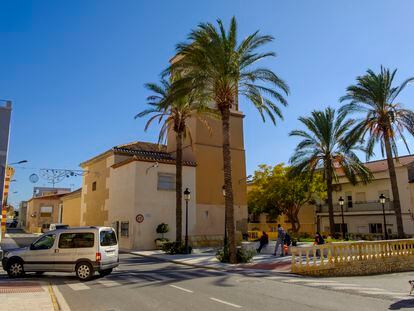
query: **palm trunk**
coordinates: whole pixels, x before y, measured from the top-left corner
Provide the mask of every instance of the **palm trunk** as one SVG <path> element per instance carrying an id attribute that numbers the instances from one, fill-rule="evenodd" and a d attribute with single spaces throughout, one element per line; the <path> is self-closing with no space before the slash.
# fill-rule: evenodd
<path id="1" fill-rule="evenodd" d="M 231 157 L 230 142 L 230 108 L 226 108 L 221 111 L 222 117 L 223 146 L 223 157 L 224 177 L 225 193 L 226 191 L 225 202 L 225 216 L 227 235 L 228 239 L 229 257 L 229 263 L 236 263 L 237 260 L 236 255 L 235 225 L 234 222 L 234 202 L 233 198 L 232 177 Z"/>
<path id="2" fill-rule="evenodd" d="M 398 238 L 404 238 L 405 235 L 404 232 L 401 207 L 400 202 L 399 193 L 395 168 L 391 146 L 389 138 L 384 134 L 384 141 L 387 159 L 388 168 L 393 196 L 393 205 L 396 217 L 397 222 L 397 226 Z"/>
<path id="3" fill-rule="evenodd" d="M 299 209 L 296 207 L 290 207 L 286 214 L 290 223 L 291 223 L 291 228 L 292 232 L 296 233 L 299 231 L 301 224 L 300 226 L 300 222 L 298 216 Z"/>
<path id="4" fill-rule="evenodd" d="M 333 202 L 333 187 L 332 166 L 330 162 L 330 161 L 328 161 L 328 162 L 325 169 L 326 169 L 326 174 L 327 190 L 327 194 L 328 208 L 329 216 L 330 232 L 331 236 L 334 236 L 335 232 L 335 223 L 334 219 Z"/>
<path id="5" fill-rule="evenodd" d="M 176 135 L 176 241 L 181 243 L 182 239 L 182 132 L 178 132 Z"/>

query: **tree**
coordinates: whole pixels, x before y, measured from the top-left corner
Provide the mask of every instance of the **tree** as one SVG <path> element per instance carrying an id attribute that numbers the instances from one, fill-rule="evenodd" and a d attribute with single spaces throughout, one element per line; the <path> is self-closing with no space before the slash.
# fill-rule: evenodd
<path id="1" fill-rule="evenodd" d="M 376 74 L 372 70 L 368 70 L 366 74 L 356 78 L 357 83 L 348 87 L 346 95 L 340 98 L 341 102 L 348 101 L 341 109 L 341 111 L 356 112 L 364 113 L 364 118 L 359 120 L 350 132 L 350 139 L 358 138 L 366 142 L 367 154 L 367 159 L 373 155 L 373 148 L 379 142 L 381 146 L 382 156 L 386 155 L 393 197 L 393 203 L 397 221 L 398 238 L 404 238 L 404 232 L 397 179 L 395 171 L 394 156 L 398 159 L 398 152 L 395 138 L 400 137 L 409 152 L 409 148 L 403 132 L 405 128 L 412 135 L 414 135 L 414 115 L 413 111 L 403 108 L 400 103 L 395 103 L 396 99 L 409 83 L 413 82 L 414 78 L 410 78 L 406 80 L 399 86 L 394 86 L 393 81 L 397 70 L 391 71 L 381 66 L 380 73 Z"/>
<path id="2" fill-rule="evenodd" d="M 194 115 L 203 122 L 203 124 L 209 128 L 208 123 L 202 117 L 203 114 L 208 114 L 208 109 L 202 105 L 195 102 L 192 98 L 191 94 L 184 96 L 176 95 L 170 82 L 166 79 L 162 79 L 160 84 L 149 83 L 144 86 L 154 94 L 147 97 L 147 104 L 151 107 L 136 115 L 134 118 L 152 115 L 145 125 L 145 132 L 155 119 L 162 124 L 159 135 L 158 143 L 160 144 L 165 140 L 169 130 L 174 131 L 176 139 L 176 242 L 182 242 L 182 151 L 183 140 L 187 135 L 191 138 L 191 134 L 187 125 L 187 121 Z"/>
<path id="3" fill-rule="evenodd" d="M 316 174 L 312 177 L 309 173 L 302 173 L 298 175 L 290 174 L 291 168 L 287 167 L 282 164 L 279 164 L 273 167 L 265 165 L 260 165 L 259 170 L 254 173 L 254 188 L 248 193 L 248 202 L 249 212 L 258 213 L 267 213 L 275 217 L 285 214 L 292 226 L 292 232 L 298 232 L 301 225 L 298 216 L 301 208 L 306 204 L 314 204 L 317 199 L 324 199 L 326 192 L 326 187 L 322 180 L 321 174 Z"/>
<path id="4" fill-rule="evenodd" d="M 325 111 L 313 111 L 310 117 L 300 117 L 299 120 L 306 128 L 306 130 L 294 130 L 288 135 L 300 137 L 304 139 L 297 145 L 294 155 L 290 159 L 293 174 L 298 174 L 306 172 L 312 176 L 315 171 L 322 172 L 326 184 L 329 213 L 330 232 L 334 235 L 334 228 L 333 201 L 332 197 L 333 189 L 333 180 L 338 181 L 338 173 L 340 169 L 349 181 L 355 185 L 359 181 L 366 183 L 370 181 L 372 177 L 371 172 L 363 165 L 354 152 L 356 150 L 363 150 L 355 141 L 347 140 L 346 133 L 354 123 L 353 119 L 345 120 L 347 114 L 343 113 L 336 115 L 335 110 L 331 108 L 326 108 Z"/>
<path id="5" fill-rule="evenodd" d="M 217 27 L 210 23 L 202 23 L 194 30 L 190 32 L 187 42 L 177 45 L 177 58 L 165 72 L 181 72 L 183 77 L 176 82 L 178 90 L 184 94 L 193 90 L 198 90 L 201 102 L 214 103 L 221 117 L 223 138 L 223 156 L 224 182 L 226 194 L 225 199 L 225 207 L 230 263 L 236 263 L 235 227 L 230 144 L 230 117 L 231 109 L 237 109 L 239 95 L 243 96 L 256 107 L 264 120 L 266 114 L 275 124 L 276 116 L 282 118 L 282 113 L 276 103 L 286 106 L 287 102 L 279 90 L 288 95 L 288 86 L 271 70 L 261 67 L 253 67 L 258 61 L 276 55 L 272 52 L 259 52 L 258 48 L 272 41 L 273 37 L 265 35 L 263 36 L 257 31 L 247 37 L 239 45 L 237 39 L 237 27 L 236 20 L 233 16 L 227 32 L 221 20 L 217 20 Z"/>

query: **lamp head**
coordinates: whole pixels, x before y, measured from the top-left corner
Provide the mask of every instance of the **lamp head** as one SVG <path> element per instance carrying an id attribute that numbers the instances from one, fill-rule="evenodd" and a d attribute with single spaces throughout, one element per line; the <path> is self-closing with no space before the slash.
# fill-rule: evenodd
<path id="1" fill-rule="evenodd" d="M 188 188 L 186 188 L 184 192 L 184 197 L 185 201 L 189 202 L 187 201 L 189 201 L 191 197 L 190 194 L 191 194 Z"/>
<path id="2" fill-rule="evenodd" d="M 385 194 L 381 194 L 379 197 L 380 203 L 383 204 L 385 203 L 386 199 L 387 198 L 383 195 Z"/>
<path id="3" fill-rule="evenodd" d="M 342 197 L 341 195 L 338 201 L 339 205 L 342 206 L 344 205 L 344 199 Z"/>

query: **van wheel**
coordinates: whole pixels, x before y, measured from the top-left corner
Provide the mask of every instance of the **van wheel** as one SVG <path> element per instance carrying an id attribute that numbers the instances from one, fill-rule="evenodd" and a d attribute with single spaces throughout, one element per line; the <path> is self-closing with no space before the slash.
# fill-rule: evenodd
<path id="1" fill-rule="evenodd" d="M 99 271 L 100 276 L 101 276 L 103 277 L 108 275 L 112 273 L 113 269 L 112 268 L 108 269 Z"/>
<path id="2" fill-rule="evenodd" d="M 14 260 L 8 264 L 7 272 L 9 276 L 9 277 L 14 278 L 22 277 L 25 273 L 24 271 L 24 267 L 21 261 L 17 260 Z"/>
<path id="3" fill-rule="evenodd" d="M 91 264 L 87 262 L 80 262 L 76 267 L 76 274 L 78 278 L 82 281 L 86 281 L 91 279 L 93 277 L 94 273 L 94 271 Z"/>

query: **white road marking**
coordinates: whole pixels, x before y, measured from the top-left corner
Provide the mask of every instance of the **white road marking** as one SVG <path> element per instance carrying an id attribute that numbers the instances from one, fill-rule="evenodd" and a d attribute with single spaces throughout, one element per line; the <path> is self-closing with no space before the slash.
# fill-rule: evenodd
<path id="1" fill-rule="evenodd" d="M 85 290 L 90 289 L 90 287 L 82 283 L 66 283 L 71 289 L 77 291 L 81 290 Z"/>
<path id="2" fill-rule="evenodd" d="M 395 296 L 399 296 L 397 297 L 404 295 L 404 293 L 398 292 L 392 292 L 384 290 L 378 291 L 380 290 L 373 290 L 369 288 L 367 288 L 363 290 L 359 290 L 358 292 L 367 294 L 376 295 L 380 295 Z"/>
<path id="3" fill-rule="evenodd" d="M 308 283 L 335 283 L 340 284 L 335 281 L 325 280 L 318 281 L 307 279 L 289 279 L 283 282 L 292 283 L 301 283 L 299 282 Z"/>
<path id="4" fill-rule="evenodd" d="M 188 293 L 195 293 L 191 290 L 187 289 L 177 286 L 173 285 L 169 285 L 169 286 L 180 290 Z"/>
<path id="5" fill-rule="evenodd" d="M 214 298 L 215 297 L 210 297 L 210 299 L 216 302 L 217 302 L 231 306 L 237 308 L 242 308 L 242 306 L 238 305 L 228 302 L 218 299 Z"/>
<path id="6" fill-rule="evenodd" d="M 121 284 L 115 281 L 111 280 L 101 279 L 96 282 L 106 287 L 109 287 L 120 286 Z"/>
<path id="7" fill-rule="evenodd" d="M 272 276 L 270 277 L 265 277 L 265 279 L 272 280 L 286 280 L 286 277 L 285 276 L 281 277 L 283 276 Z"/>

